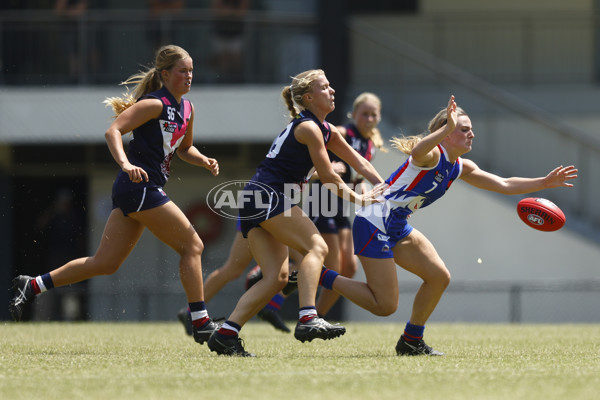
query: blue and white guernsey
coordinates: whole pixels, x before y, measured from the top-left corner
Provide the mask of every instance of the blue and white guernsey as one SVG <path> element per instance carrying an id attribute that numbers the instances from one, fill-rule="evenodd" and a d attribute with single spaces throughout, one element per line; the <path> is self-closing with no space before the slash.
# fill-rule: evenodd
<path id="1" fill-rule="evenodd" d="M 356 215 L 364 218 L 384 233 L 388 233 L 388 228 L 397 219 L 405 219 L 412 213 L 431 204 L 444 195 L 454 181 L 459 178 L 462 171 L 462 161 L 459 157 L 453 164 L 448 158 L 447 152 L 441 145 L 437 145 L 441 153 L 439 163 L 432 168 L 422 168 L 414 165 L 410 156 L 385 182 L 391 186 L 382 194 L 386 201 L 379 203 L 374 203 L 358 210 Z"/>

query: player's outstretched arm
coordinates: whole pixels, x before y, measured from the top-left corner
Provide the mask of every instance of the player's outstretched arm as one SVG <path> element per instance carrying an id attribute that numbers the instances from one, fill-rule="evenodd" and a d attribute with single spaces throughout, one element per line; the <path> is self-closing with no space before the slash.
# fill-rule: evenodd
<path id="1" fill-rule="evenodd" d="M 474 186 L 482 189 L 510 195 L 519 194 L 524 194 L 550 188 L 563 187 L 571 187 L 573 186 L 569 181 L 576 178 L 578 170 L 573 166 L 565 167 L 561 166 L 554 169 L 545 177 L 530 178 L 516 177 L 504 178 L 480 169 L 472 160 L 467 159 L 463 159 L 463 172 L 461 175 L 461 179 Z"/>

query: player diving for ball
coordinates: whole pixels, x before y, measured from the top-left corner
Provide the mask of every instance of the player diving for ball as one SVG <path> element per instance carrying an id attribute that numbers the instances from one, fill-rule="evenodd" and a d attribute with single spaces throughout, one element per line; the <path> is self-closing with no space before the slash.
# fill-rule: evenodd
<path id="1" fill-rule="evenodd" d="M 418 136 L 393 138 L 390 144 L 410 157 L 385 181 L 389 186 L 379 199 L 384 201 L 368 205 L 358 210 L 353 225 L 354 249 L 366 274 L 366 283 L 341 276 L 334 271 L 323 268 L 320 282 L 322 286 L 336 291 L 361 307 L 379 316 L 388 316 L 396 311 L 399 298 L 398 281 L 395 264 L 420 277 L 423 281 L 414 299 L 411 316 L 396 346 L 397 355 L 444 355 L 425 344 L 423 337 L 425 325 L 450 281 L 450 273 L 430 241 L 408 223 L 408 217 L 415 211 L 429 205 L 444 195 L 454 181 L 459 178 L 478 188 L 509 195 L 523 194 L 551 188 L 573 186 L 569 181 L 576 178 L 578 170 L 571 166 L 555 168 L 544 177 L 530 178 L 514 177 L 504 178 L 482 170 L 473 161 L 460 157 L 470 151 L 474 135 L 470 118 L 455 102 L 452 95 L 446 108 L 441 110 L 429 123 L 428 132 Z"/>

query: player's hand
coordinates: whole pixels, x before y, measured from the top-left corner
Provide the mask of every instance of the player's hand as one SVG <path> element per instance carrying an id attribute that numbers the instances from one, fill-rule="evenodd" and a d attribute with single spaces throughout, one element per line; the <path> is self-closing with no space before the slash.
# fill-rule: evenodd
<path id="1" fill-rule="evenodd" d="M 217 176 L 219 173 L 219 165 L 217 160 L 213 158 L 207 158 L 207 162 L 205 166 L 205 168 L 211 172 L 213 176 Z"/>
<path id="2" fill-rule="evenodd" d="M 546 187 L 550 188 L 563 187 L 571 187 L 574 185 L 567 181 L 577 178 L 577 174 L 578 170 L 574 166 L 570 166 L 564 167 L 562 165 L 549 172 L 549 174 L 545 177 L 545 181 Z"/>
<path id="3" fill-rule="evenodd" d="M 385 199 L 381 196 L 389 186 L 387 183 L 383 182 L 376 185 L 369 191 L 362 195 L 362 205 L 364 206 L 375 203 L 383 202 Z"/>
<path id="4" fill-rule="evenodd" d="M 378 183 L 380 184 L 375 185 L 371 191 L 378 196 L 382 194 L 389 188 L 389 184 L 385 182 Z"/>
<path id="5" fill-rule="evenodd" d="M 447 110 L 447 124 L 446 122 L 448 132 L 452 132 L 456 128 L 457 120 L 457 111 L 456 113 L 457 106 L 454 95 L 451 95 L 451 96 L 448 103 Z"/>
<path id="6" fill-rule="evenodd" d="M 148 183 L 149 178 L 147 172 L 143 168 L 133 165 L 129 163 L 125 163 L 122 168 L 123 171 L 128 174 L 130 180 L 135 183 L 139 183 L 143 181 Z"/>
<path id="7" fill-rule="evenodd" d="M 346 166 L 343 162 L 337 161 L 335 161 L 331 163 L 334 171 L 335 172 L 339 175 L 341 175 L 345 173 L 347 169 L 346 170 Z"/>

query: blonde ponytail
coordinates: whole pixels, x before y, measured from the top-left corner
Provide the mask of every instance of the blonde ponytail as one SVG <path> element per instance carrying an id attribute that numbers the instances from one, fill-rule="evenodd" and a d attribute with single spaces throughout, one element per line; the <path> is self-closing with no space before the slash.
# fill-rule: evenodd
<path id="1" fill-rule="evenodd" d="M 301 110 L 297 106 L 304 109 L 303 96 L 311 91 L 313 82 L 317 80 L 320 77 L 325 75 L 324 71 L 319 69 L 305 71 L 293 77 L 292 78 L 292 83 L 288 86 L 284 87 L 282 91 L 282 96 L 284 100 L 292 118 L 295 118 Z"/>
<path id="2" fill-rule="evenodd" d="M 295 106 L 292 97 L 291 90 L 291 86 L 286 86 L 282 91 L 281 95 L 292 118 L 294 118 L 298 115 L 298 111 Z"/>
<path id="3" fill-rule="evenodd" d="M 391 146 L 396 149 L 408 155 L 410 155 L 413 149 L 416 145 L 425 135 L 414 135 L 416 136 L 400 137 L 393 137 L 390 141 Z"/>
<path id="4" fill-rule="evenodd" d="M 180 60 L 190 57 L 189 53 L 181 47 L 174 45 L 167 45 L 160 48 L 156 54 L 154 66 L 131 76 L 119 84 L 124 86 L 135 85 L 132 91 L 128 90 L 119 97 L 112 97 L 106 98 L 103 102 L 107 107 L 111 107 L 114 113 L 115 118 L 132 105 L 140 98 L 147 94 L 158 90 L 162 88 L 161 70 L 169 70 L 175 66 Z"/>
<path id="5" fill-rule="evenodd" d="M 406 154 L 410 155 L 413 149 L 419 141 L 427 135 L 438 130 L 447 123 L 447 109 L 443 108 L 437 113 L 435 117 L 431 119 L 428 125 L 428 131 L 419 135 L 404 137 L 394 137 L 390 140 L 391 146 Z M 467 115 L 465 111 L 460 107 L 456 108 L 457 116 Z"/>

